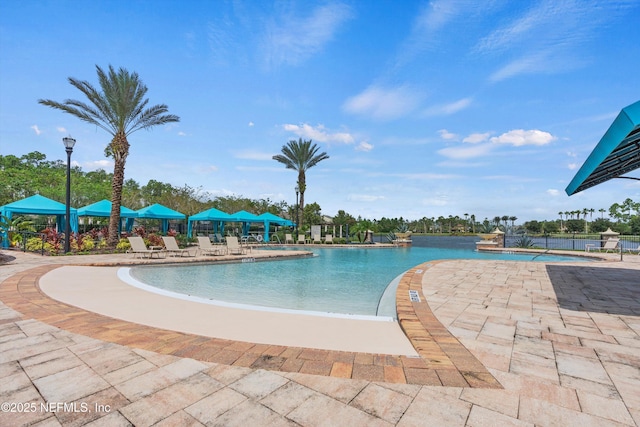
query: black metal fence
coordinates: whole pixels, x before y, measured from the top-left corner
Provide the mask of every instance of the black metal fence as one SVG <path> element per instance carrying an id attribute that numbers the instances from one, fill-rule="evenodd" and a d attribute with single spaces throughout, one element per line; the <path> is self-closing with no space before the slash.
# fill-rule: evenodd
<path id="1" fill-rule="evenodd" d="M 583 251 L 589 248 L 598 248 L 604 246 L 605 240 L 593 236 L 576 234 L 567 234 L 567 236 L 550 236 L 552 235 L 538 236 L 505 235 L 505 247 L 518 247 L 525 238 L 533 243 L 533 247 L 538 248 L 564 250 L 579 250 Z M 640 236 L 634 235 L 619 235 L 620 246 L 625 253 L 628 250 L 636 250 L 640 245 Z"/>

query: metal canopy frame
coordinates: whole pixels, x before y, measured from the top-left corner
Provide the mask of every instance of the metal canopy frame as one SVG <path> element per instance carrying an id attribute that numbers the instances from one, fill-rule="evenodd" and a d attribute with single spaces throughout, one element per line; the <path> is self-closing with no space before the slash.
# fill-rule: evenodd
<path id="1" fill-rule="evenodd" d="M 640 168 L 640 100 L 622 109 L 614 121 L 565 190 L 569 196 L 614 178 L 640 179 L 632 177 L 621 176 L 636 169 Z"/>

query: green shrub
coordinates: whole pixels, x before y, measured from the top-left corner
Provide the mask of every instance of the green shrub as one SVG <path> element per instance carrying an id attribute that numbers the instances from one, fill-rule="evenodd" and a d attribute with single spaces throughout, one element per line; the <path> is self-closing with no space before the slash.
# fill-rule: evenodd
<path id="1" fill-rule="evenodd" d="M 91 250 L 95 248 L 95 242 L 92 240 L 88 238 L 82 239 L 81 250 L 86 251 L 87 251 Z"/>
<path id="2" fill-rule="evenodd" d="M 43 240 L 39 237 L 32 237 L 27 239 L 26 246 L 26 251 L 39 252 L 43 249 Z M 44 251 L 50 253 L 55 253 L 55 248 L 50 242 L 44 242 Z"/>
<path id="3" fill-rule="evenodd" d="M 116 246 L 116 251 L 120 252 L 124 252 L 128 251 L 131 247 L 131 246 L 127 239 L 120 239 L 119 243 Z"/>

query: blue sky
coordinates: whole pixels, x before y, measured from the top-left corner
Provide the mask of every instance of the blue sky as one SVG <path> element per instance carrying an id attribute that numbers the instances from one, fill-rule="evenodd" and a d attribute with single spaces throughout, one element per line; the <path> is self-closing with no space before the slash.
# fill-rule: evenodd
<path id="1" fill-rule="evenodd" d="M 82 99 L 82 94 L 66 81 L 71 76 L 97 84 L 95 65 L 122 67 L 137 72 L 148 87 L 150 104 L 165 103 L 181 122 L 132 134 L 126 176 L 144 184 L 153 179 L 181 186 L 187 184 L 210 193 L 295 202 L 296 173 L 271 159 L 289 139 L 312 139 L 331 157 L 308 171 L 305 201 L 319 203 L 323 214 L 335 215 L 339 209 L 363 218 L 402 217 L 409 219 L 470 214 L 479 218 L 510 215 L 521 221 L 558 218 L 558 211 L 606 208 L 629 197 L 640 202 L 640 181 L 614 180 L 570 197 L 563 191 L 620 110 L 640 98 L 639 1 L 552 0 L 546 1 L 327 1 L 8 1 L 0 3 L 0 154 L 21 155 L 38 150 L 52 160 L 65 158 L 61 137 L 71 135 L 78 141 L 72 159 L 86 171 L 101 167 L 112 172 L 112 162 L 102 153 L 111 136 L 66 114 L 37 104 L 37 99 Z"/>

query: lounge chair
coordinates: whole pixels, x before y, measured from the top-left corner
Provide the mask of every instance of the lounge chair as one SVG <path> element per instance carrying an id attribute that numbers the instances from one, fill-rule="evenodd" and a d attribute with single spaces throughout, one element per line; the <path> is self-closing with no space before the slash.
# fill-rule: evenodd
<path id="1" fill-rule="evenodd" d="M 285 234 L 285 244 L 290 243 L 295 243 L 293 239 L 292 234 Z"/>
<path id="2" fill-rule="evenodd" d="M 227 252 L 230 254 L 245 254 L 246 252 L 246 248 L 242 247 L 239 243 L 237 237 L 233 236 L 228 236 L 226 239 L 226 244 Z"/>
<path id="3" fill-rule="evenodd" d="M 178 255 L 183 256 L 194 256 L 196 255 L 195 251 L 193 254 L 189 249 L 183 249 L 178 246 L 176 239 L 172 236 L 161 236 L 164 243 L 166 251 L 169 255 L 178 256 Z"/>
<path id="4" fill-rule="evenodd" d="M 214 241 L 217 243 L 224 243 L 224 239 L 221 233 L 215 233 L 214 237 Z"/>
<path id="5" fill-rule="evenodd" d="M 601 251 L 605 251 L 607 253 L 612 252 L 616 252 L 618 248 L 619 243 L 619 239 L 610 238 L 605 242 L 604 246 L 600 248 Z"/>
<path id="6" fill-rule="evenodd" d="M 316 234 L 312 235 L 312 241 L 314 244 L 317 243 L 322 243 L 321 235 L 319 234 Z"/>
<path id="7" fill-rule="evenodd" d="M 128 238 L 131 247 L 131 251 L 134 255 L 134 259 L 139 256 L 142 258 L 153 258 L 153 255 L 157 255 L 159 259 L 162 254 L 164 259 L 166 256 L 166 251 L 162 248 L 157 248 L 153 247 L 149 249 L 144 242 L 143 238 L 138 236 L 132 236 Z"/>
<path id="8" fill-rule="evenodd" d="M 297 243 L 300 244 L 304 244 L 306 243 L 305 239 L 305 235 L 304 234 L 300 234 L 298 235 L 298 239 Z"/>
<path id="9" fill-rule="evenodd" d="M 204 236 L 198 236 L 198 246 L 201 254 L 206 255 L 223 255 L 225 252 L 224 246 L 220 245 L 213 245 L 208 237 Z"/>
<path id="10" fill-rule="evenodd" d="M 639 246 L 635 249 L 631 248 L 629 248 L 626 250 L 630 253 L 635 253 L 639 255 L 640 255 L 640 245 L 637 245 Z"/>
<path id="11" fill-rule="evenodd" d="M 328 234 L 326 235 L 325 236 L 325 243 L 329 244 L 333 244 L 333 238 L 332 234 Z"/>

